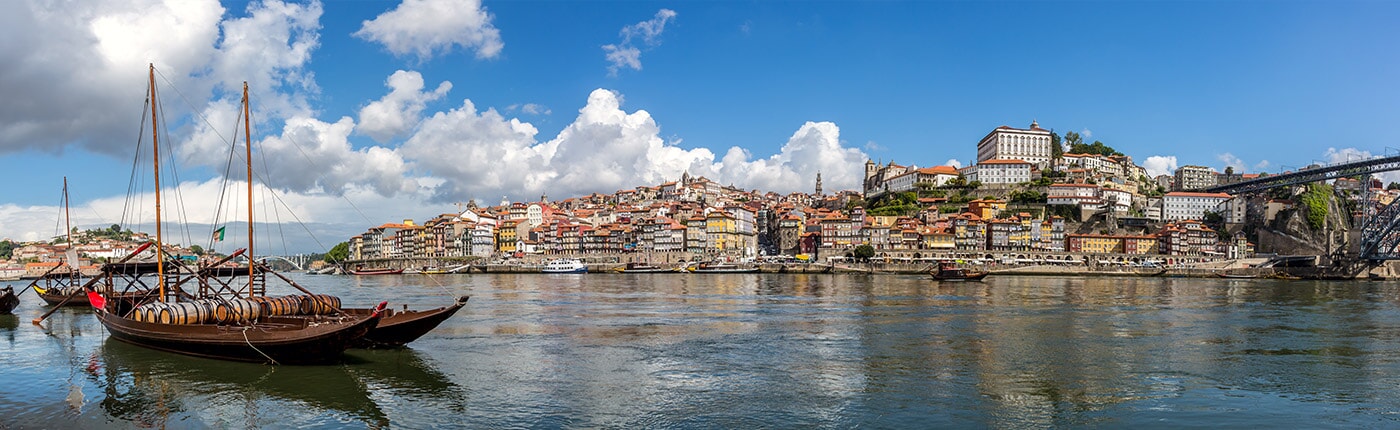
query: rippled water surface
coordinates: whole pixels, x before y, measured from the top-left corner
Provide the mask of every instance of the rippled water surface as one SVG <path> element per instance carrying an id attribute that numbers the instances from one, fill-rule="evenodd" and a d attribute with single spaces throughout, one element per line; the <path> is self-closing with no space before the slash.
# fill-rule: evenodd
<path id="1" fill-rule="evenodd" d="M 208 428 L 300 427 L 319 428 L 790 428 L 1295 427 L 1400 427 L 1400 283 L 1128 278 L 990 277 L 983 283 L 941 284 L 918 277 L 843 275 L 590 275 L 295 276 L 308 288 L 341 296 L 348 305 L 369 306 L 381 300 L 423 308 L 447 305 L 456 294 L 473 296 L 467 308 L 404 351 L 350 351 L 340 365 L 303 367 L 242 364 L 178 356 L 114 342 L 87 309 L 62 309 L 40 327 L 28 322 L 46 310 L 36 296 L 26 295 L 15 316 L 0 316 L 0 428 L 102 428 L 125 427 Z"/>

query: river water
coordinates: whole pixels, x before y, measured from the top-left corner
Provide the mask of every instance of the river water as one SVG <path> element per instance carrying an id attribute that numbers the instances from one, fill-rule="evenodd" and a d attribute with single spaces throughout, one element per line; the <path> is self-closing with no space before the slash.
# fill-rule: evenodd
<path id="1" fill-rule="evenodd" d="M 762 274 L 740 275 L 470 275 L 348 277 L 298 275 L 308 288 L 341 296 L 348 305 L 368 306 L 381 300 L 423 308 L 449 304 L 453 295 L 471 294 L 467 308 L 404 351 L 350 351 L 342 364 L 306 367 L 228 363 L 151 351 L 112 340 L 88 309 L 62 309 L 40 328 L 28 321 L 46 310 L 35 296 L 25 295 L 16 316 L 0 316 L 0 428 L 389 428 L 971 428 L 1397 427 L 1400 420 L 1400 283 L 1131 278 L 990 277 L 983 283 L 940 284 L 917 276 Z"/>

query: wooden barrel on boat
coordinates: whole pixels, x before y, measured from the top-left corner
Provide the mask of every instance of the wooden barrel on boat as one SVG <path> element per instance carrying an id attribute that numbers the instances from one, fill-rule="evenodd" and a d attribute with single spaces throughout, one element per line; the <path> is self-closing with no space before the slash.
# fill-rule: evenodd
<path id="1" fill-rule="evenodd" d="M 225 322 L 234 322 L 241 323 L 255 320 L 261 316 L 261 304 L 247 299 L 232 299 L 224 303 L 225 306 L 229 313 Z"/>
<path id="2" fill-rule="evenodd" d="M 131 314 L 131 318 L 137 321 L 152 323 L 158 323 L 158 310 L 166 304 L 157 302 L 158 303 L 148 303 L 134 308 Z"/>
<path id="3" fill-rule="evenodd" d="M 339 312 L 341 305 L 341 301 L 339 297 L 325 294 L 315 294 L 317 295 L 304 296 L 301 305 L 300 313 L 306 315 L 325 315 Z"/>
<path id="4" fill-rule="evenodd" d="M 177 324 L 181 325 L 190 324 L 202 324 L 211 319 L 212 311 L 208 306 L 202 303 L 194 302 L 183 302 L 179 303 L 165 303 L 164 306 L 158 309 L 157 318 L 158 322 L 164 324 Z"/>
<path id="5" fill-rule="evenodd" d="M 249 299 L 260 304 L 260 311 L 261 315 L 272 316 L 297 315 L 301 310 L 303 296 L 282 296 L 278 297 L 257 297 Z"/>

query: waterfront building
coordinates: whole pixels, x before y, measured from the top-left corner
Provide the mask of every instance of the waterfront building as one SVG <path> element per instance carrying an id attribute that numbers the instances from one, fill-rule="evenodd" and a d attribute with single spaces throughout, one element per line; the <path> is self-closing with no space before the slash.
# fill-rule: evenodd
<path id="1" fill-rule="evenodd" d="M 833 214 L 819 221 L 821 242 L 821 248 L 830 255 L 842 254 L 857 245 L 857 238 L 858 229 L 855 223 L 847 217 L 839 214 Z"/>
<path id="2" fill-rule="evenodd" d="M 995 199 L 988 197 L 968 202 L 967 211 L 978 216 L 977 217 L 983 220 L 995 218 L 1005 211 L 1007 206 L 1007 201 Z"/>
<path id="3" fill-rule="evenodd" d="M 883 252 L 891 249 L 891 225 L 887 223 L 881 223 L 873 218 L 866 218 L 858 233 L 861 238 L 859 242 L 870 246 L 877 252 Z"/>
<path id="4" fill-rule="evenodd" d="M 1199 190 L 1217 185 L 1216 182 L 1216 173 L 1212 168 L 1194 165 L 1186 165 L 1177 169 L 1174 175 L 1173 186 L 1172 190 L 1177 191 L 1192 191 Z"/>
<path id="5" fill-rule="evenodd" d="M 1206 212 L 1213 212 L 1223 203 L 1232 197 L 1228 194 L 1222 193 L 1178 192 L 1168 193 L 1162 197 L 1162 221 L 1197 220 L 1203 219 Z"/>
<path id="6" fill-rule="evenodd" d="M 686 227 L 675 221 L 667 218 L 658 218 L 658 227 L 653 233 L 654 251 L 662 253 L 679 253 L 686 251 Z"/>
<path id="7" fill-rule="evenodd" d="M 1122 253 L 1123 249 L 1123 238 L 1120 236 L 1096 234 L 1066 234 L 1066 251 L 1073 253 Z"/>
<path id="8" fill-rule="evenodd" d="M 1157 233 L 1159 253 L 1167 255 L 1182 256 L 1218 256 L 1223 255 L 1217 248 L 1218 236 L 1216 232 L 1197 220 L 1184 220 L 1168 223 Z"/>
<path id="9" fill-rule="evenodd" d="M 1028 129 L 1018 129 L 1003 125 L 989 132 L 977 145 L 977 165 L 990 160 L 1005 159 L 1025 161 L 1043 170 L 1047 167 L 1052 155 L 1050 131 L 1039 127 L 1038 123 L 1033 121 Z"/>
<path id="10" fill-rule="evenodd" d="M 505 220 L 496 231 L 496 236 L 495 241 L 496 245 L 496 251 L 503 254 L 513 254 L 517 251 L 518 231 L 517 229 L 520 224 L 518 220 Z"/>
<path id="11" fill-rule="evenodd" d="M 794 255 L 801 253 L 800 248 L 801 235 L 804 231 L 802 218 L 792 214 L 787 214 L 780 219 L 778 225 L 778 248 L 780 254 L 789 255 Z"/>
<path id="12" fill-rule="evenodd" d="M 1221 215 L 1224 223 L 1228 225 L 1238 224 L 1242 224 L 1246 221 L 1247 199 L 1242 196 L 1234 196 L 1220 203 L 1214 210 L 1214 212 Z"/>
<path id="13" fill-rule="evenodd" d="M 686 246 L 686 252 L 697 255 L 701 255 L 705 254 L 708 243 L 706 232 L 707 223 L 706 218 L 700 215 L 695 215 L 686 220 L 686 232 L 685 236 Z"/>

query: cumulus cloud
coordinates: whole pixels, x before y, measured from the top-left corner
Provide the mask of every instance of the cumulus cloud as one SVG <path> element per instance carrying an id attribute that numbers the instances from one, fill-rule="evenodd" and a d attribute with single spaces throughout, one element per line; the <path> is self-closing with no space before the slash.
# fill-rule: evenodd
<path id="1" fill-rule="evenodd" d="M 800 127 L 775 154 L 762 159 L 739 147 L 729 148 L 721 158 L 707 148 L 684 149 L 660 137 L 660 128 L 650 114 L 643 110 L 628 112 L 622 109 L 623 97 L 607 89 L 594 90 L 573 122 L 548 141 L 536 141 L 537 128 L 518 119 L 507 119 L 493 109 L 481 111 L 468 99 L 461 107 L 428 117 L 400 151 L 426 174 L 445 180 L 436 193 L 437 199 L 455 201 L 500 195 L 528 198 L 541 194 L 568 196 L 624 189 L 643 184 L 657 184 L 678 179 L 683 173 L 706 177 L 726 185 L 783 192 L 805 190 L 817 172 L 822 172 L 824 184 L 836 189 L 855 189 L 859 184 L 864 153 L 841 143 L 837 126 L 828 122 L 809 122 Z"/>
<path id="2" fill-rule="evenodd" d="M 1341 149 L 1329 147 L 1324 154 L 1324 159 L 1330 164 L 1339 163 L 1343 163 L 1351 161 L 1359 161 L 1375 157 L 1368 151 L 1360 150 L 1356 148 L 1343 148 Z"/>
<path id="3" fill-rule="evenodd" d="M 354 36 L 381 44 L 392 53 L 399 56 L 416 55 L 421 62 L 441 53 L 448 53 L 455 47 L 475 49 L 477 58 L 487 59 L 498 56 L 504 45 L 498 29 L 492 24 L 493 16 L 486 11 L 479 0 L 405 0 L 398 7 L 362 24 Z"/>
<path id="4" fill-rule="evenodd" d="M 1088 141 L 1092 138 L 1093 134 L 1093 133 L 1090 129 L 1084 128 L 1079 133 L 1083 140 Z"/>
<path id="5" fill-rule="evenodd" d="M 864 145 L 864 149 L 868 151 L 875 152 L 887 150 L 887 148 L 878 144 L 878 143 L 872 140 L 873 141 L 866 141 L 868 142 Z"/>
<path id="6" fill-rule="evenodd" d="M 943 164 L 958 169 L 962 169 L 963 165 L 959 160 L 955 159 L 950 159 Z"/>
<path id="7" fill-rule="evenodd" d="M 423 92 L 424 80 L 419 72 L 398 70 L 385 83 L 392 90 L 379 100 L 369 103 L 359 111 L 360 119 L 357 130 L 368 135 L 375 140 L 381 142 L 403 135 L 413 127 L 419 120 L 426 103 L 443 97 L 452 87 L 451 82 L 443 81 L 433 92 Z"/>
<path id="8" fill-rule="evenodd" d="M 640 59 L 641 51 L 634 43 L 634 38 L 638 39 L 643 46 L 652 48 L 660 45 L 660 36 L 663 32 L 667 23 L 674 19 L 678 13 L 669 9 L 660 9 L 652 19 L 625 27 L 619 32 L 623 40 L 617 44 L 604 45 L 605 57 L 610 64 L 608 68 L 610 76 L 616 76 L 619 70 L 625 67 L 635 70 L 642 70 Z"/>
<path id="9" fill-rule="evenodd" d="M 1155 177 L 1161 175 L 1171 175 L 1178 169 L 1178 161 L 1176 156 L 1149 156 L 1143 161 L 1142 166 L 1150 176 Z"/>

